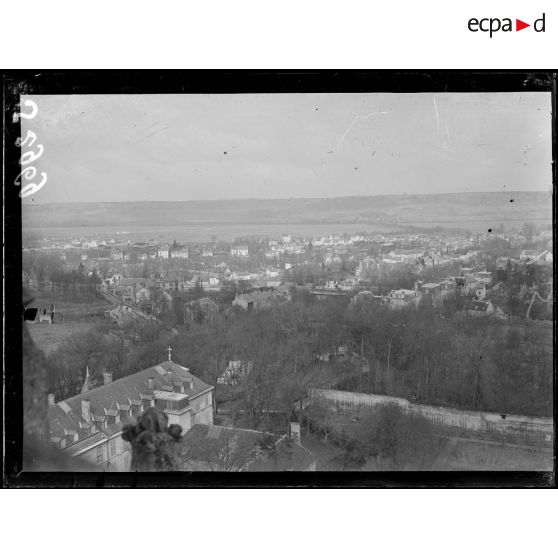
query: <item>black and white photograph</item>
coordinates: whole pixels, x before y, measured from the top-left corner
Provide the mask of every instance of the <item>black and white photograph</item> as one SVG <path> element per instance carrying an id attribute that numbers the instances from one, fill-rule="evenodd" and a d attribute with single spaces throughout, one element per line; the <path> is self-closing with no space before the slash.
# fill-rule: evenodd
<path id="1" fill-rule="evenodd" d="M 151 87 L 110 87 L 110 77 L 63 74 L 59 86 L 21 88 L 5 117 L 18 135 L 7 136 L 5 154 L 16 153 L 5 182 L 20 209 L 17 282 L 21 281 L 21 299 L 9 301 L 21 311 L 9 319 L 21 341 L 21 369 L 7 370 L 21 385 L 22 436 L 21 471 L 28 473 L 157 474 L 210 482 L 248 483 L 264 472 L 278 484 L 288 475 L 304 485 L 307 479 L 367 477 L 426 474 L 429 481 L 472 473 L 538 473 L 551 480 L 555 465 L 554 395 L 553 168 L 555 77 L 520 74 L 511 78 L 524 87 L 498 89 L 498 74 L 483 74 L 490 87 L 440 85 L 444 76 L 429 82 L 419 75 L 391 76 L 391 88 L 377 87 L 370 71 L 363 86 L 342 88 L 343 78 L 330 76 L 332 87 L 298 87 L 279 74 L 270 75 L 272 86 L 250 88 L 248 77 L 237 87 L 206 86 L 200 91 L 188 86 L 158 93 Z M 456 78 L 482 84 L 483 75 Z"/>

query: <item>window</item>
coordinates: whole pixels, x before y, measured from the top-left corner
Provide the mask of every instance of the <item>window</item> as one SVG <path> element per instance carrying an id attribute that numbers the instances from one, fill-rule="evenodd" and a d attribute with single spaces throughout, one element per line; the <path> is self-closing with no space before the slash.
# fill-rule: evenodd
<path id="1" fill-rule="evenodd" d="M 109 441 L 109 457 L 111 457 L 115 455 L 116 451 L 116 442 L 114 439 Z"/>
<path id="2" fill-rule="evenodd" d="M 103 451 L 102 446 L 98 446 L 97 449 L 97 463 L 101 463 L 103 460 Z"/>

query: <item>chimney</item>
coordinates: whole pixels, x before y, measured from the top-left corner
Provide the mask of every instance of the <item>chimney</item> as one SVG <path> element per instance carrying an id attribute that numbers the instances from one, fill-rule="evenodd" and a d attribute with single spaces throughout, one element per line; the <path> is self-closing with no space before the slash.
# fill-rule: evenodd
<path id="1" fill-rule="evenodd" d="M 83 419 L 87 422 L 91 422 L 90 400 L 84 399 L 81 400 L 82 415 Z"/>
<path id="2" fill-rule="evenodd" d="M 48 406 L 52 406 L 55 405 L 55 395 L 51 393 L 49 393 L 48 396 Z"/>
<path id="3" fill-rule="evenodd" d="M 154 378 L 148 378 L 147 383 L 148 383 L 148 387 L 149 389 L 153 389 L 154 387 Z"/>
<path id="4" fill-rule="evenodd" d="M 194 383 L 192 378 L 191 378 L 187 380 L 186 379 L 186 384 L 188 388 L 188 389 L 192 390 L 194 387 Z"/>
<path id="5" fill-rule="evenodd" d="M 300 427 L 300 423 L 296 422 L 291 422 L 290 425 L 291 438 L 296 442 L 300 444 L 301 442 Z"/>
<path id="6" fill-rule="evenodd" d="M 112 382 L 112 373 L 108 372 L 103 372 L 103 379 L 104 385 L 106 385 Z"/>

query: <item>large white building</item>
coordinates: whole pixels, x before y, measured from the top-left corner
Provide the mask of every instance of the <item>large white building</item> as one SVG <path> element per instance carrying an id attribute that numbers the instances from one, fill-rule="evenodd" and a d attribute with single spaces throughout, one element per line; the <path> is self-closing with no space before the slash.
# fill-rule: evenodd
<path id="1" fill-rule="evenodd" d="M 159 246 L 157 250 L 157 257 L 161 259 L 168 259 L 170 256 L 170 245 L 168 244 L 164 244 L 160 246 Z"/>
<path id="2" fill-rule="evenodd" d="M 232 248 L 230 252 L 232 256 L 243 257 L 248 257 L 249 255 L 249 250 L 248 246 L 242 245 L 238 246 L 236 246 Z"/>
<path id="3" fill-rule="evenodd" d="M 129 471 L 131 460 L 131 445 L 121 438 L 124 425 L 134 423 L 139 415 L 149 407 L 157 406 L 168 415 L 169 423 L 181 425 L 183 435 L 195 424 L 213 424 L 213 396 L 214 388 L 190 373 L 188 369 L 169 360 L 160 364 L 112 382 L 112 374 L 104 373 L 105 384 L 55 404 L 53 396 L 49 396 L 48 418 L 50 443 L 70 455 L 91 463 L 97 471 L 99 468 L 110 471 Z"/>
<path id="4" fill-rule="evenodd" d="M 188 259 L 189 257 L 189 252 L 188 248 L 179 248 L 177 249 L 171 249 L 170 252 L 170 258 L 177 259 Z"/>

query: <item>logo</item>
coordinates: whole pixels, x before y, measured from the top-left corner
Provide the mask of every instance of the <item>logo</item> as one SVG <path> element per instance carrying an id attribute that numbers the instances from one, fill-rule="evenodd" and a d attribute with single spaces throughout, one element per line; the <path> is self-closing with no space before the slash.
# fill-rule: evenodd
<path id="1" fill-rule="evenodd" d="M 537 33 L 545 32 L 545 13 L 543 13 L 541 17 L 535 20 L 532 25 L 520 19 L 515 18 L 515 30 L 513 24 L 513 18 L 481 18 L 483 19 L 473 18 L 469 19 L 468 24 L 469 31 L 474 32 L 488 32 L 491 39 L 493 34 L 499 32 L 518 32 L 530 27 Z"/>

